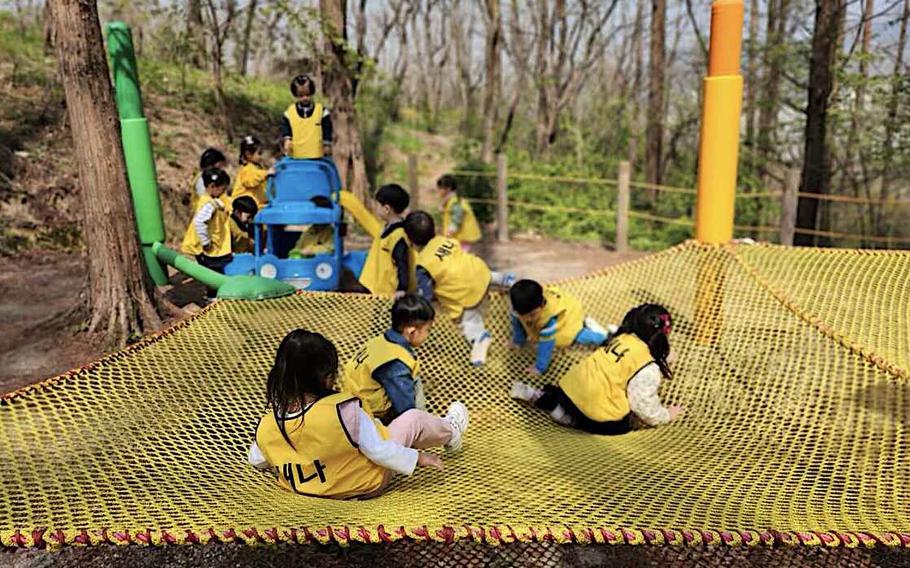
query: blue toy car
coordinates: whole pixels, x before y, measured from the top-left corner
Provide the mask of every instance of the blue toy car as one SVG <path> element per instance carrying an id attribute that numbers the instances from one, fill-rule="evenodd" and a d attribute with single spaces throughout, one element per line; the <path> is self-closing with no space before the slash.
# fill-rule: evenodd
<path id="1" fill-rule="evenodd" d="M 338 290 L 344 257 L 343 247 L 343 210 L 337 202 L 341 184 L 336 167 L 330 158 L 311 160 L 283 158 L 275 166 L 276 174 L 269 179 L 267 188 L 268 204 L 257 213 L 254 219 L 254 254 L 235 254 L 233 261 L 224 269 L 227 275 L 251 274 L 286 281 L 299 289 L 323 291 Z"/>

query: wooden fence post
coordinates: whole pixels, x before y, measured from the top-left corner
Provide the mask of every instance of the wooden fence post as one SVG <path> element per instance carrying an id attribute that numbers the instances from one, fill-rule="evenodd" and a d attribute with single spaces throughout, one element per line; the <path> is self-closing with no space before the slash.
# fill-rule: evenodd
<path id="1" fill-rule="evenodd" d="M 497 229 L 498 241 L 505 242 L 509 240 L 508 223 L 507 173 L 507 159 L 505 153 L 498 153 L 496 162 L 497 170 Z"/>
<path id="2" fill-rule="evenodd" d="M 787 171 L 782 199 L 782 203 L 780 225 L 780 245 L 793 246 L 795 232 L 798 201 L 798 193 L 800 181 L 800 172 L 794 168 Z"/>
<path id="3" fill-rule="evenodd" d="M 414 154 L 409 154 L 407 162 L 408 164 L 408 183 L 410 195 L 410 207 L 411 211 L 416 211 L 420 209 L 420 188 L 418 182 L 418 169 L 417 156 Z"/>
<path id="4" fill-rule="evenodd" d="M 630 184 L 631 166 L 629 161 L 621 161 L 619 164 L 618 175 L 616 215 L 616 252 L 628 252 L 628 218 L 630 194 Z"/>

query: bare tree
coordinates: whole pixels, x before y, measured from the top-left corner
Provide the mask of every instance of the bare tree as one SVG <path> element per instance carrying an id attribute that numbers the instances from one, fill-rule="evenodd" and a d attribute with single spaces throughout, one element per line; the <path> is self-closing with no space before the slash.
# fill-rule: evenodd
<path id="1" fill-rule="evenodd" d="M 815 24 L 812 41 L 805 134 L 805 146 L 800 191 L 822 194 L 829 194 L 830 178 L 830 154 L 827 133 L 827 120 L 838 52 L 841 21 L 845 7 L 845 0 L 816 0 Z M 800 196 L 797 211 L 797 228 L 815 230 L 818 219 L 819 200 Z M 814 236 L 801 233 L 795 236 L 794 243 L 800 246 L 812 246 L 816 240 Z"/>
<path id="2" fill-rule="evenodd" d="M 250 43 L 258 4 L 257 0 L 249 0 L 246 10 L 246 16 L 238 53 L 238 68 L 241 75 L 247 75 L 248 69 L 248 64 L 250 56 Z"/>
<path id="3" fill-rule="evenodd" d="M 319 0 L 319 7 L 322 20 L 324 44 L 322 72 L 323 89 L 329 100 L 332 109 L 333 141 L 333 157 L 344 187 L 364 201 L 368 192 L 368 182 L 361 140 L 357 127 L 357 118 L 355 105 L 356 81 L 354 70 L 355 62 L 350 61 L 348 54 L 347 15 L 346 0 Z"/>
<path id="4" fill-rule="evenodd" d="M 641 86 L 643 74 L 643 42 L 644 6 L 645 0 L 636 0 L 636 7 L 631 44 L 633 53 L 633 78 L 631 91 L 633 99 L 631 106 L 630 131 L 628 158 L 633 171 L 638 160 L 640 136 L 640 114 L 637 94 L 641 92 Z"/>
<path id="5" fill-rule="evenodd" d="M 647 183 L 657 184 L 661 183 L 664 128 L 664 111 L 665 67 L 664 63 L 665 47 L 666 0 L 652 0 L 650 30 L 648 106 L 647 111 L 645 170 Z"/>
<path id="6" fill-rule="evenodd" d="M 767 4 L 765 61 L 764 65 L 765 69 L 761 84 L 761 95 L 758 116 L 758 127 L 755 135 L 763 186 L 767 187 L 770 183 L 770 170 L 767 165 L 774 160 L 774 150 L 777 146 L 777 141 L 775 136 L 780 108 L 780 92 L 786 58 L 786 32 L 788 26 L 790 7 L 790 0 L 768 0 Z"/>
<path id="7" fill-rule="evenodd" d="M 235 0 L 226 0 L 220 8 L 216 0 L 204 0 L 208 18 L 207 27 L 209 35 L 209 58 L 214 86 L 214 93 L 222 128 L 230 141 L 234 138 L 233 127 L 224 91 L 223 76 L 224 49 L 225 43 L 230 33 L 231 27 L 237 14 L 237 5 Z"/>
<path id="8" fill-rule="evenodd" d="M 206 45 L 205 28 L 202 6 L 202 0 L 188 0 L 186 4 L 186 18 L 187 34 L 190 40 L 189 43 L 192 51 L 190 59 L 194 66 L 198 68 L 204 67 L 208 50 Z"/>
<path id="9" fill-rule="evenodd" d="M 907 44 L 908 28 L 908 21 L 910 21 L 910 0 L 904 0 L 900 23 L 896 55 L 891 76 L 891 90 L 887 105 L 887 119 L 885 125 L 885 132 L 882 144 L 882 156 L 886 166 L 891 163 L 895 154 L 895 137 L 900 125 L 898 117 L 901 95 L 906 93 L 908 85 L 907 74 L 904 68 L 904 52 Z M 880 209 L 875 220 L 875 226 L 877 234 L 883 234 L 887 228 L 885 222 L 884 210 Z M 880 194 L 880 199 L 884 200 L 890 197 L 890 178 L 886 175 L 882 182 Z"/>
<path id="10" fill-rule="evenodd" d="M 483 140 L 481 152 L 481 159 L 487 163 L 491 163 L 493 158 L 493 146 L 498 119 L 502 85 L 502 65 L 503 35 L 501 5 L 501 0 L 483 0 L 483 11 L 485 30 L 485 47 L 484 51 L 485 67 L 485 75 L 482 111 L 483 115 Z"/>
<path id="11" fill-rule="evenodd" d="M 755 164 L 755 131 L 757 119 L 757 93 L 759 89 L 758 74 L 758 32 L 760 16 L 758 0 L 750 0 L 749 7 L 749 29 L 747 48 L 747 58 L 745 78 L 746 93 L 745 108 L 745 116 L 746 130 L 745 135 L 746 157 L 750 164 Z"/>
<path id="12" fill-rule="evenodd" d="M 56 32 L 57 58 L 64 88 L 76 162 L 78 166 L 84 216 L 83 231 L 89 254 L 88 296 L 89 332 L 102 332 L 112 345 L 123 345 L 131 336 L 159 328 L 161 320 L 152 298 L 151 283 L 143 269 L 126 175 L 116 110 L 95 2 L 82 0 L 52 0 L 50 10 Z"/>

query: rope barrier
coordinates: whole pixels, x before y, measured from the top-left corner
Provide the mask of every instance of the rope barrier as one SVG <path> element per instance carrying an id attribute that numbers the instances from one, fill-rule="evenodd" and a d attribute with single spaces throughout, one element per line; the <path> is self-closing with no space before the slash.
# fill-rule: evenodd
<path id="1" fill-rule="evenodd" d="M 617 180 L 605 178 L 586 178 L 559 176 L 546 176 L 537 174 L 509 173 L 508 178 L 538 181 L 547 181 L 571 183 L 584 184 L 611 185 L 617 185 Z M 497 176 L 496 172 L 476 172 L 461 170 L 455 170 L 451 174 L 472 177 L 488 177 L 493 178 Z"/>
<path id="2" fill-rule="evenodd" d="M 816 200 L 838 202 L 865 204 L 872 204 L 885 206 L 889 205 L 910 206 L 910 200 L 893 199 L 879 200 L 871 200 L 866 198 L 840 195 L 820 194 L 816 193 L 798 192 L 798 196 Z"/>
<path id="3" fill-rule="evenodd" d="M 910 238 L 886 236 L 865 236 L 848 233 L 799 228 L 795 228 L 795 233 L 799 234 L 803 234 L 833 238 L 846 239 L 863 240 L 875 242 L 894 243 L 910 244 Z"/>
<path id="4" fill-rule="evenodd" d="M 612 210 L 587 209 L 549 205 L 542 205 L 525 202 L 508 200 L 508 205 L 520 208 L 547 211 L 556 211 L 588 214 L 603 215 L 614 215 L 617 213 Z M 475 198 L 468 198 L 467 200 L 472 203 L 497 204 L 497 200 L 493 199 Z"/>
<path id="5" fill-rule="evenodd" d="M 661 185 L 659 184 L 653 184 L 642 182 L 630 181 L 630 187 L 638 189 L 645 189 L 671 193 L 695 195 L 697 193 L 695 189 Z"/>
<path id="6" fill-rule="evenodd" d="M 629 211 L 629 217 L 637 218 L 670 224 L 682 225 L 683 226 L 694 227 L 694 221 L 687 219 L 676 219 L 645 213 L 633 211 Z"/>

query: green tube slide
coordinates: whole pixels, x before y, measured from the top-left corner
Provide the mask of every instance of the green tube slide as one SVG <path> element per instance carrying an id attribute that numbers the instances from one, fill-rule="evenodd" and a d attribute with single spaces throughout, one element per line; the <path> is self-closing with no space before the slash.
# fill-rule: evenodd
<path id="1" fill-rule="evenodd" d="M 296 291 L 295 287 L 287 283 L 256 276 L 226 276 L 211 270 L 164 246 L 165 232 L 153 152 L 148 124 L 144 116 L 137 66 L 129 27 L 123 22 L 112 22 L 107 25 L 109 54 L 113 71 L 116 100 L 121 123 L 122 144 L 143 257 L 151 278 L 157 286 L 169 284 L 165 265 L 169 265 L 210 287 L 216 289 L 219 298 L 256 300 L 274 298 L 290 295 Z"/>

